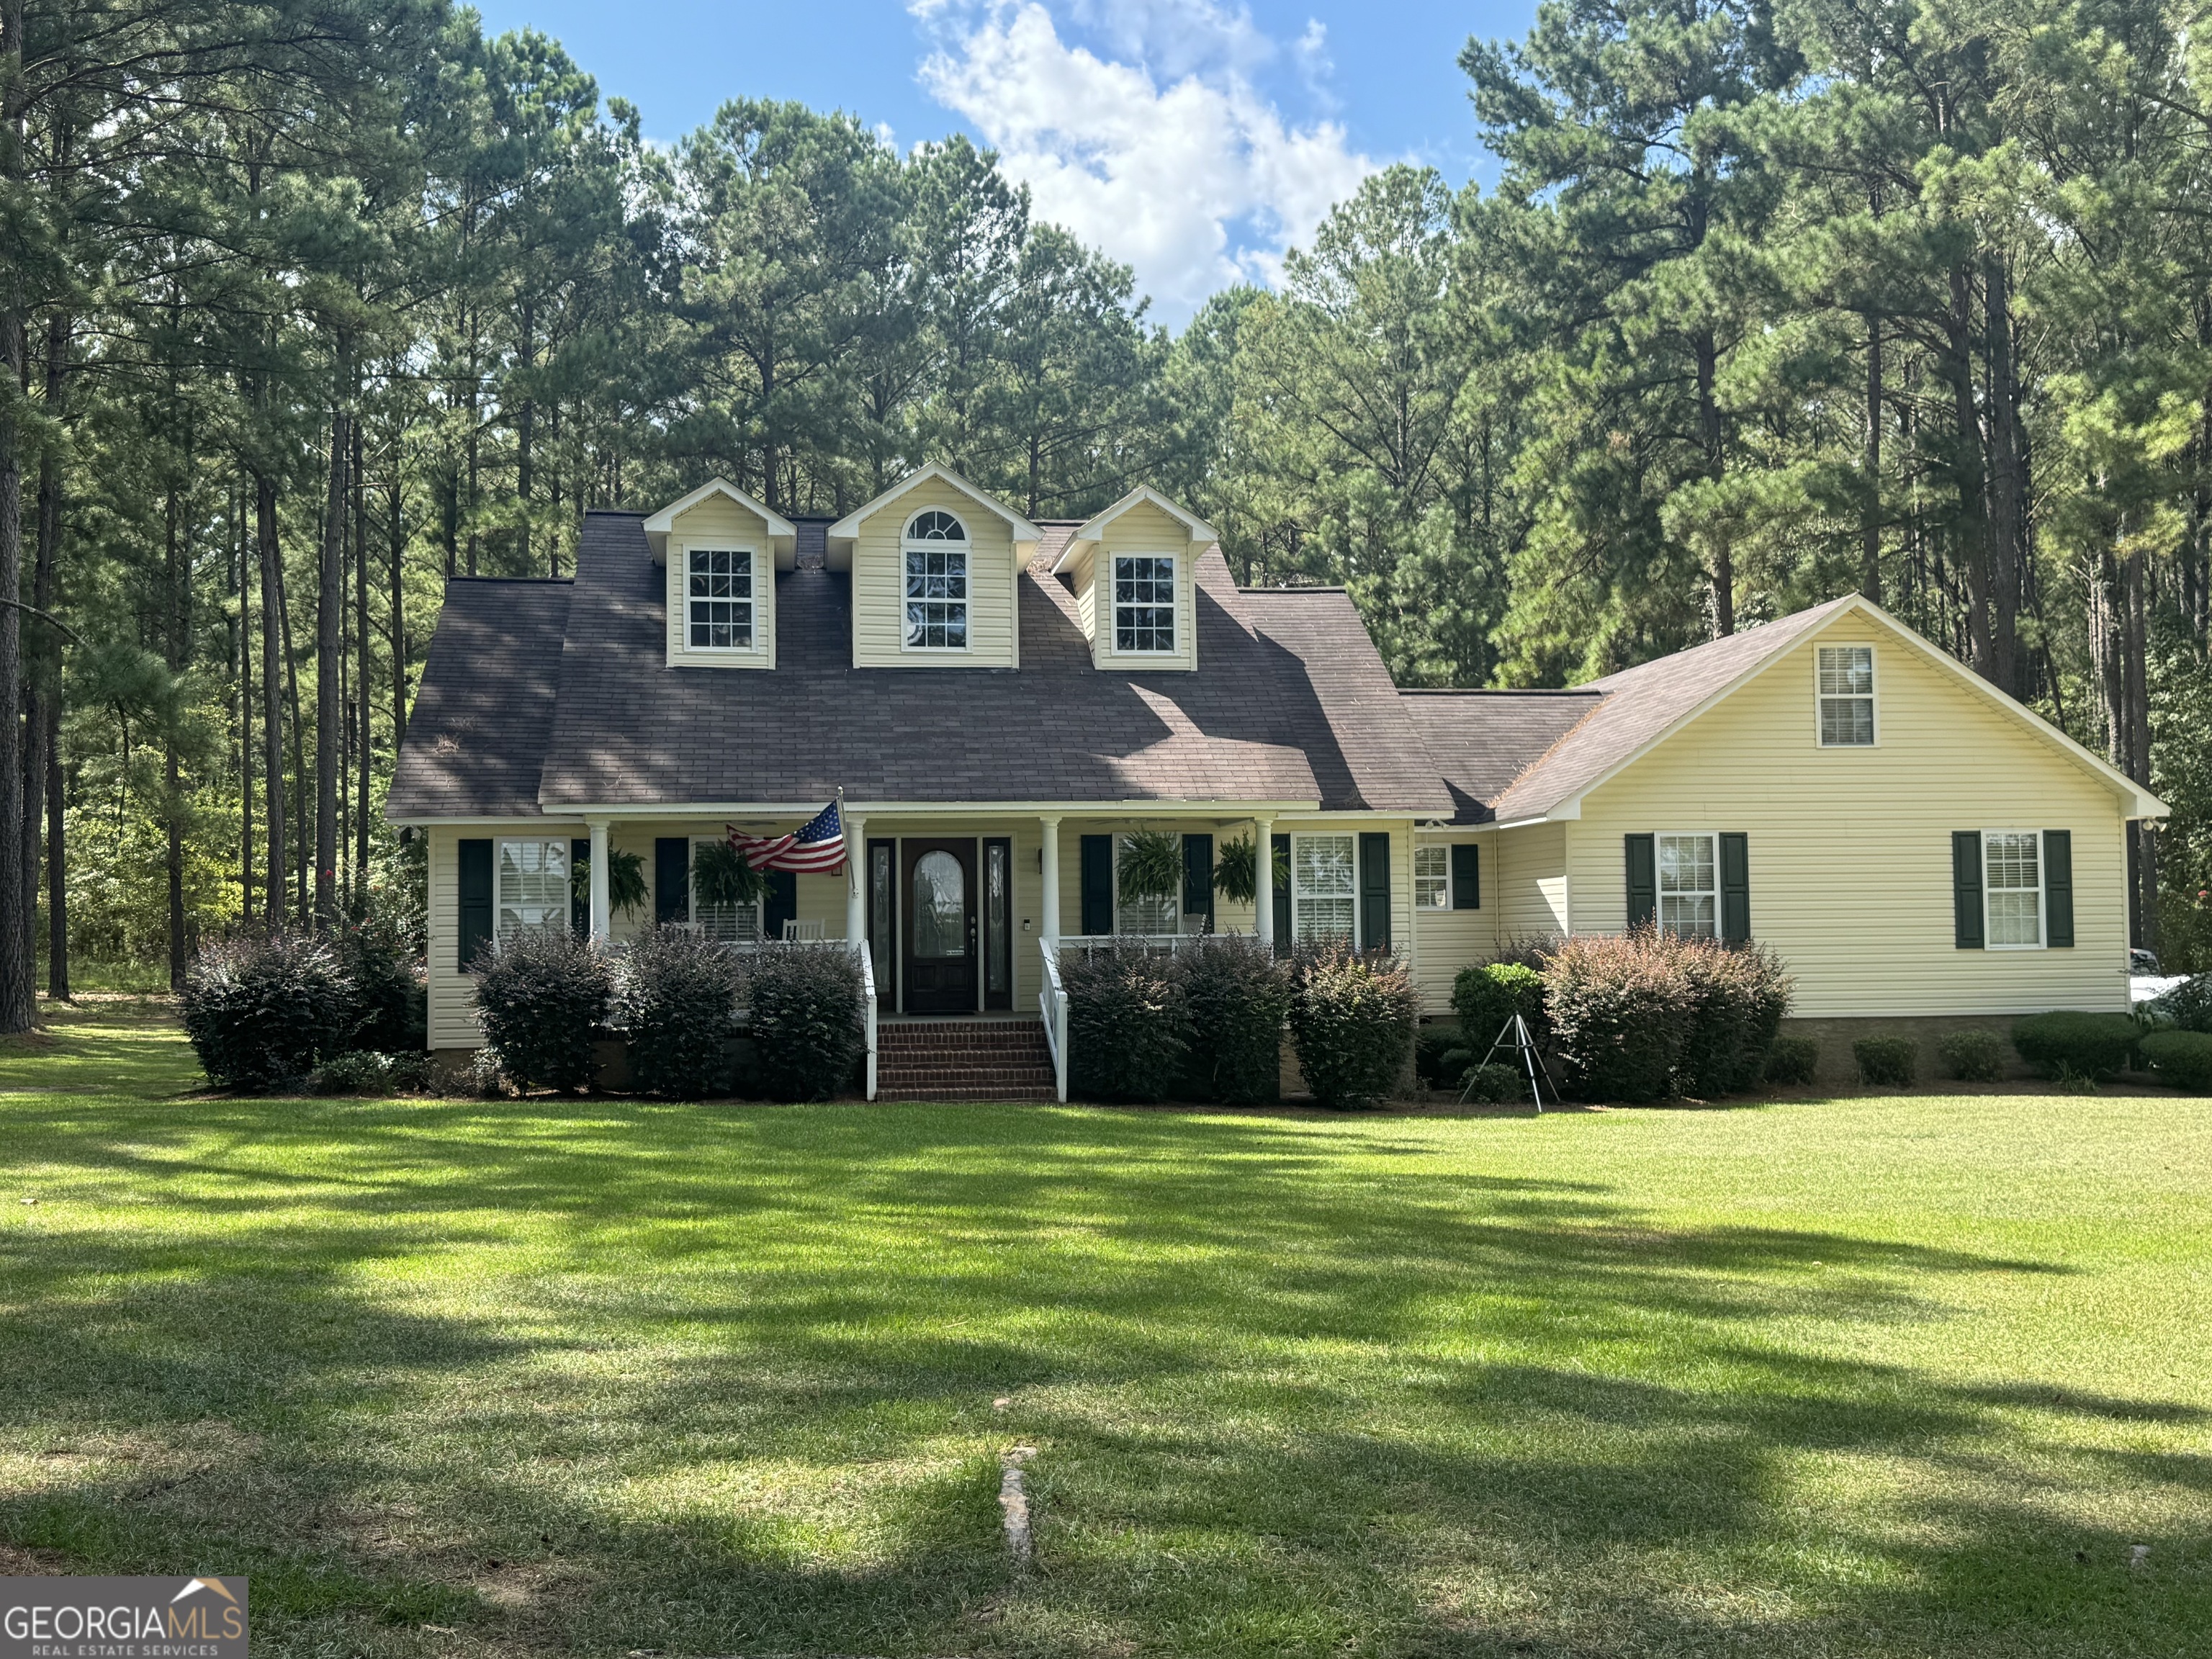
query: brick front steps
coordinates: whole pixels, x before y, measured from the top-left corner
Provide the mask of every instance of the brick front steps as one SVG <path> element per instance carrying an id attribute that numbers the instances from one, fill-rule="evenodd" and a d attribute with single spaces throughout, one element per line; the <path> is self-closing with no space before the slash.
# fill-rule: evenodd
<path id="1" fill-rule="evenodd" d="M 1054 1067 L 1041 1021 L 1036 1019 L 951 1019 L 941 1021 L 890 1021 L 878 1025 L 877 1096 L 881 1101 L 1053 1101 L 1056 1098 Z"/>

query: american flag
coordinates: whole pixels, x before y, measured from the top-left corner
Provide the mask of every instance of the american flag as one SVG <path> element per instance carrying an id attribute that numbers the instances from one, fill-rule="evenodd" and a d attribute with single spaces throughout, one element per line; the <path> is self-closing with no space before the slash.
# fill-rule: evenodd
<path id="1" fill-rule="evenodd" d="M 744 834 L 733 826 L 728 826 L 728 842 L 754 870 L 809 872 L 834 872 L 845 862 L 845 838 L 838 802 L 834 800 L 795 833 L 775 836 L 756 836 Z"/>

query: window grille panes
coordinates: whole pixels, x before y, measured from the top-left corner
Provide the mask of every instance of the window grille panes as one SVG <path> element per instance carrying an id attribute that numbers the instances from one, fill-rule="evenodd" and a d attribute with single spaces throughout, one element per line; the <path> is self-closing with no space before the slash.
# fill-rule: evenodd
<path id="1" fill-rule="evenodd" d="M 1178 893 L 1144 897 L 1120 891 L 1120 866 L 1126 847 L 1126 837 L 1115 837 L 1116 933 L 1125 935 L 1172 934 L 1181 931 L 1180 900 Z"/>
<path id="2" fill-rule="evenodd" d="M 1449 909 L 1449 848 L 1444 845 L 1417 847 L 1414 853 L 1414 902 L 1418 908 Z"/>
<path id="3" fill-rule="evenodd" d="M 753 635 L 751 554 L 744 550 L 693 550 L 688 553 L 687 595 L 689 644 L 695 648 L 750 649 Z"/>
<path id="4" fill-rule="evenodd" d="M 1291 882 L 1294 940 L 1300 944 L 1354 939 L 1357 897 L 1354 836 L 1348 835 L 1293 836 Z"/>
<path id="5" fill-rule="evenodd" d="M 968 619 L 968 556 L 964 551 L 910 549 L 905 552 L 906 646 L 913 648 L 959 649 L 966 647 Z"/>
<path id="6" fill-rule="evenodd" d="M 520 933 L 559 931 L 569 924 L 568 843 L 560 840 L 501 841 L 497 871 L 497 938 L 503 944 Z"/>
<path id="7" fill-rule="evenodd" d="M 1170 557 L 1117 556 L 1114 560 L 1114 607 L 1116 651 L 1125 653 L 1172 653 L 1175 649 L 1175 562 Z"/>
<path id="8" fill-rule="evenodd" d="M 964 542 L 969 539 L 964 526 L 959 520 L 950 513 L 937 509 L 930 509 L 917 515 L 908 526 L 907 538 L 913 540 L 951 541 Z"/>
<path id="9" fill-rule="evenodd" d="M 1875 741 L 1873 647 L 1866 646 L 1820 647 L 1817 655 L 1820 742 L 1823 746 L 1871 746 Z"/>
<path id="10" fill-rule="evenodd" d="M 871 932 L 870 947 L 878 998 L 889 998 L 894 990 L 892 947 L 896 934 L 896 886 L 892 845 L 878 844 L 869 847 Z"/>
<path id="11" fill-rule="evenodd" d="M 1984 866 L 1985 880 L 1988 943 L 1994 946 L 2034 946 L 2042 944 L 2042 891 L 2039 832 L 1987 832 L 1984 838 Z"/>
<path id="12" fill-rule="evenodd" d="M 1715 938 L 1717 910 L 1716 838 L 1709 835 L 1661 835 L 1656 839 L 1659 894 L 1659 925 L 1663 931 L 1687 938 Z"/>

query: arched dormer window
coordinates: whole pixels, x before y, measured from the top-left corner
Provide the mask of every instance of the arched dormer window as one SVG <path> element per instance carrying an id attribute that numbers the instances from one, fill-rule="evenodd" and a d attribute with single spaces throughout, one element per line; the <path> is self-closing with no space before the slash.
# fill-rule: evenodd
<path id="1" fill-rule="evenodd" d="M 951 514 L 933 508 L 920 512 L 909 521 L 902 542 L 905 608 L 903 644 L 910 650 L 964 650 L 968 647 L 969 540 L 965 526 Z"/>

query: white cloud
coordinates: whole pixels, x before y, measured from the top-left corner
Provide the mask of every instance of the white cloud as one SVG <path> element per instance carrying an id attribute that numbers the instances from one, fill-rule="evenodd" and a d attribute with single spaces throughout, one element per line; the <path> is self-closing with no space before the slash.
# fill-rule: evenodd
<path id="1" fill-rule="evenodd" d="M 1029 184 L 1039 216 L 1061 224 L 1133 269 L 1164 320 L 1182 321 L 1211 293 L 1236 280 L 1274 281 L 1286 248 L 1307 240 L 1333 204 L 1348 196 L 1375 164 L 1350 149 L 1340 123 L 1291 124 L 1255 87 L 1251 72 L 1276 50 L 1242 9 L 1231 13 L 1205 0 L 1079 0 L 1076 21 L 1093 27 L 1120 56 L 1107 58 L 1063 40 L 1052 16 L 1037 0 L 997 0 L 983 11 L 960 10 L 941 0 L 917 0 L 913 10 L 941 40 L 921 67 L 922 85 L 1000 152 L 1006 172 Z M 1322 39 L 1312 27 L 1293 50 L 1302 63 L 1318 54 Z"/>

